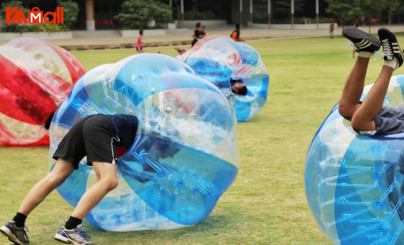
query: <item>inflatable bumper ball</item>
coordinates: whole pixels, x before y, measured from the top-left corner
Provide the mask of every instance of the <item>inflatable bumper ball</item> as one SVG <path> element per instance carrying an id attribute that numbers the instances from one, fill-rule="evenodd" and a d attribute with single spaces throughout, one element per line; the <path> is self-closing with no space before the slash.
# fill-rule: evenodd
<path id="1" fill-rule="evenodd" d="M 266 103 L 269 81 L 269 74 L 259 54 L 254 48 L 247 44 L 242 42 L 235 42 L 230 38 L 222 36 L 214 35 L 208 36 L 200 40 L 189 50 L 178 57 L 182 61 L 191 66 L 198 75 L 213 83 L 216 86 L 230 99 L 236 114 L 238 121 L 247 121 L 256 115 Z M 247 86 L 247 95 L 237 95 L 232 92 L 231 87 L 231 81 L 240 81 Z"/>
<path id="2" fill-rule="evenodd" d="M 225 96 L 209 82 L 195 75 L 188 65 L 172 57 L 161 54 L 139 54 L 124 59 L 114 64 L 101 65 L 89 71 L 76 83 L 67 99 L 56 112 L 51 125 L 51 156 L 64 136 L 74 123 L 84 117 L 94 114 L 126 114 L 138 116 L 139 124 L 135 141 L 131 147 L 118 161 L 119 177 L 119 186 L 105 197 L 85 218 L 100 229 L 112 231 L 131 231 L 149 229 L 172 229 L 192 225 L 202 220 L 211 212 L 220 196 L 227 190 L 234 180 L 238 171 L 238 154 L 236 146 L 236 119 L 233 109 Z M 78 169 L 57 190 L 69 204 L 75 207 L 83 194 L 96 180 L 95 174 L 83 158 Z M 147 146 L 157 142 L 161 147 L 161 155 L 172 156 L 167 158 L 153 159 Z M 50 157 L 50 166 L 54 167 L 55 161 Z"/>
<path id="3" fill-rule="evenodd" d="M 49 145 L 49 137 L 47 131 L 44 126 L 51 117 L 56 108 L 65 100 L 73 85 L 85 72 L 84 68 L 76 58 L 70 53 L 62 48 L 39 39 L 29 38 L 19 38 L 0 46 L 0 142 L 7 145 L 20 146 Z"/>
<path id="4" fill-rule="evenodd" d="M 350 122 L 340 116 L 337 104 L 315 135 L 307 154 L 305 172 L 305 185 L 308 202 L 312 212 L 318 224 L 328 237 L 336 244 L 403 244 L 404 236 L 404 133 L 371 136 L 359 135 L 352 129 Z M 386 106 L 404 108 L 403 98 L 404 84 L 404 75 L 392 77 L 385 101 Z M 365 88 L 364 98 L 370 89 L 371 85 Z"/>

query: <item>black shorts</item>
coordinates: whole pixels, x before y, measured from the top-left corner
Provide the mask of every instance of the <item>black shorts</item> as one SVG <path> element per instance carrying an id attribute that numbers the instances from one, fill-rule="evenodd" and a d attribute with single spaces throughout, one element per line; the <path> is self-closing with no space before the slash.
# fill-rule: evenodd
<path id="1" fill-rule="evenodd" d="M 93 115 L 82 119 L 73 125 L 73 126 L 60 143 L 53 156 L 56 161 L 59 158 L 72 163 L 77 170 L 80 161 L 87 155 L 87 164 L 92 166 L 92 162 L 104 162 L 116 164 L 117 160 L 115 143 L 117 139 L 114 127 L 110 120 L 105 115 Z"/>
<path id="2" fill-rule="evenodd" d="M 136 50 L 139 51 L 143 51 L 142 47 L 136 47 Z"/>

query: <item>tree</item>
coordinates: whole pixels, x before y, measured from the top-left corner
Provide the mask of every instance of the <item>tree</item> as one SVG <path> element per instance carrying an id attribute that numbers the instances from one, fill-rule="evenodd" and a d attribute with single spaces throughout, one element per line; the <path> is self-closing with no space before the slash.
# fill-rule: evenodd
<path id="1" fill-rule="evenodd" d="M 70 0 L 66 1 L 58 1 L 57 7 L 63 7 L 64 15 L 64 25 L 66 25 L 68 27 L 72 27 L 77 21 L 77 17 L 79 12 L 79 8 L 78 3 L 77 3 Z"/>
<path id="2" fill-rule="evenodd" d="M 346 21 L 352 21 L 356 17 L 364 17 L 368 20 L 369 28 L 369 33 L 371 30 L 371 18 L 381 18 L 383 11 L 389 12 L 389 25 L 390 23 L 390 14 L 398 9 L 400 0 L 355 0 L 351 1 L 347 0 L 343 0 L 339 1 L 335 0 L 325 0 L 328 4 L 328 9 L 327 7 L 326 12 L 335 16 L 336 17 L 342 18 Z"/>
<path id="3" fill-rule="evenodd" d="M 361 11 L 360 0 L 326 0 L 327 4 L 328 2 L 328 8 L 327 6 L 326 13 L 327 13 L 344 20 L 344 23 L 347 22 L 353 21 L 355 17 L 361 16 Z"/>
<path id="4" fill-rule="evenodd" d="M 386 11 L 389 15 L 389 23 L 390 25 L 390 13 L 395 10 L 396 10 L 399 4 L 399 0 L 361 0 L 359 6 L 361 10 L 359 16 L 363 16 L 364 17 L 368 20 L 369 28 L 369 34 L 371 31 L 371 27 L 372 23 L 370 19 L 375 18 L 381 19 L 383 11 Z"/>
<path id="5" fill-rule="evenodd" d="M 391 24 L 391 14 L 397 10 L 399 9 L 400 1 L 401 0 L 391 0 L 387 1 L 385 0 L 385 6 L 388 13 L 388 21 L 389 27 Z"/>
<path id="6" fill-rule="evenodd" d="M 1 4 L 0 15 L 1 19 L 5 21 L 4 22 L 6 21 L 6 7 L 10 7 L 11 9 L 15 7 L 16 7 L 20 8 L 23 12 L 26 17 L 27 15 L 29 10 L 26 8 L 24 6 L 22 1 L 10 1 L 8 2 L 4 2 Z"/>
<path id="7" fill-rule="evenodd" d="M 289 18 L 291 11 L 291 0 L 276 0 L 273 2 L 273 6 L 272 10 L 275 17 L 283 19 L 285 18 Z M 303 0 L 295 0 L 294 3 L 294 9 L 295 13 L 297 13 L 303 10 L 305 4 Z"/>
<path id="8" fill-rule="evenodd" d="M 371 26 L 372 24 L 371 19 L 374 18 L 380 18 L 381 16 L 382 11 L 385 4 L 385 0 L 363 0 L 361 3 L 362 14 L 367 20 L 368 18 L 369 26 L 369 33 L 371 33 Z"/>
<path id="9" fill-rule="evenodd" d="M 20 8 L 23 12 L 26 17 L 27 15 L 29 10 L 26 8 L 24 6 L 22 1 L 11 1 L 9 2 L 3 2 L 1 5 L 0 13 L 0 17 L 6 24 L 6 7 L 10 7 L 12 10 L 15 6 L 16 7 Z M 26 26 L 27 25 L 23 25 L 10 23 L 3 26 L 1 29 L 2 32 L 21 32 L 22 28 Z"/>
<path id="10" fill-rule="evenodd" d="M 126 0 L 121 6 L 121 13 L 120 13 L 114 17 L 119 21 L 122 21 L 125 27 L 143 29 L 147 27 L 147 23 L 154 19 L 158 23 L 163 23 L 172 22 L 172 13 L 171 9 L 168 5 L 163 3 L 150 0 Z"/>

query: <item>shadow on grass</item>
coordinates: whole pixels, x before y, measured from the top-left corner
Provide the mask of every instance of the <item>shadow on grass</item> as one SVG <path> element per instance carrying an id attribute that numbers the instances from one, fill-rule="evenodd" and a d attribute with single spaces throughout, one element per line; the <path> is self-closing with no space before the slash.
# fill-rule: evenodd
<path id="1" fill-rule="evenodd" d="M 156 242 L 161 240 L 170 244 L 170 240 L 178 242 L 179 237 L 185 239 L 183 240 L 201 241 L 208 236 L 214 236 L 222 233 L 230 229 L 235 230 L 237 225 L 243 223 L 243 217 L 236 215 L 230 216 L 222 214 L 212 214 L 197 224 L 179 229 L 169 230 L 151 230 L 127 232 L 110 232 L 101 230 L 92 225 L 87 222 L 85 224 L 85 230 L 92 236 L 97 238 L 98 242 L 104 241 L 101 244 L 108 243 L 107 241 L 124 242 L 128 242 L 128 239 L 135 239 L 139 242 L 146 243 L 152 241 Z"/>

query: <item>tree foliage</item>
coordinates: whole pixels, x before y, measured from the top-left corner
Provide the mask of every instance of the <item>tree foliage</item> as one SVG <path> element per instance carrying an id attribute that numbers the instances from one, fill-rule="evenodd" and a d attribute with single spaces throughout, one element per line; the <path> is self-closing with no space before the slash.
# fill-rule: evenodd
<path id="1" fill-rule="evenodd" d="M 403 3 L 404 5 L 404 1 L 396 0 L 389 0 L 391 1 L 386 1 L 385 4 L 386 10 L 389 11 L 393 12 L 399 9 L 400 5 L 400 1 L 402 5 Z"/>
<path id="2" fill-rule="evenodd" d="M 163 23 L 172 22 L 172 11 L 169 5 L 159 2 L 151 0 L 126 0 L 121 6 L 121 12 L 114 18 L 123 22 L 124 27 L 143 29 L 147 27 L 148 22 L 154 19 L 158 23 Z"/>
<path id="3" fill-rule="evenodd" d="M 273 5 L 272 9 L 273 15 L 277 17 L 278 18 L 289 18 L 289 17 L 291 13 L 291 0 L 273 0 L 272 7 Z M 294 0 L 294 12 L 297 13 L 298 13 L 303 10 L 305 2 L 302 0 Z"/>
<path id="4" fill-rule="evenodd" d="M 6 7 L 10 7 L 11 9 L 15 7 L 17 7 L 21 9 L 23 11 L 24 15 L 27 15 L 29 10 L 30 9 L 25 8 L 22 1 L 11 1 L 7 2 L 3 2 L 1 5 L 0 14 L 1 19 L 5 22 L 6 18 Z"/>
<path id="5" fill-rule="evenodd" d="M 359 17 L 361 12 L 359 4 L 360 0 L 338 0 L 340 1 L 332 0 L 325 0 L 328 4 L 328 8 L 326 9 L 326 13 L 330 14 L 334 17 L 338 17 L 339 18 L 344 19 L 344 21 L 348 21 L 352 20 L 356 17 Z"/>
<path id="6" fill-rule="evenodd" d="M 367 19 L 376 18 L 381 18 L 383 11 L 392 12 L 398 9 L 400 0 L 325 0 L 328 4 L 326 11 L 329 14 L 333 15 L 335 17 L 341 18 L 348 22 L 352 21 L 354 18 L 363 17 Z"/>
<path id="7" fill-rule="evenodd" d="M 71 1 L 73 0 L 70 0 L 66 1 L 58 1 L 57 7 L 63 7 L 64 15 L 64 23 L 67 27 L 71 27 L 72 26 L 77 22 L 77 18 L 79 11 L 79 7 L 78 3 Z"/>

